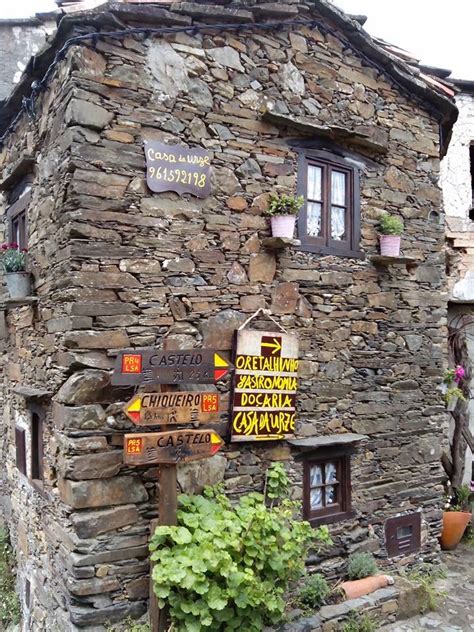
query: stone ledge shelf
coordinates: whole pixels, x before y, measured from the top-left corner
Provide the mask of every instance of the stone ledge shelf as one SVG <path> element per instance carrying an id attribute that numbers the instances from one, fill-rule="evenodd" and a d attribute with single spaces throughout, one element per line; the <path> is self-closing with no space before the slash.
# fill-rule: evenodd
<path id="1" fill-rule="evenodd" d="M 25 385 L 16 385 L 12 390 L 13 393 L 22 397 L 26 399 L 36 399 L 51 398 L 53 394 L 51 391 L 36 388 Z"/>
<path id="2" fill-rule="evenodd" d="M 3 300 L 0 304 L 0 310 L 6 310 L 17 307 L 36 304 L 38 301 L 38 297 L 34 296 L 25 297 L 20 299 L 9 299 Z"/>
<path id="3" fill-rule="evenodd" d="M 419 260 L 412 257 L 404 256 L 393 256 L 373 255 L 368 258 L 374 265 L 379 266 L 388 267 L 386 266 L 396 265 L 417 266 L 421 263 Z"/>
<path id="4" fill-rule="evenodd" d="M 280 237 L 269 237 L 262 240 L 263 247 L 269 250 L 281 250 L 287 248 L 294 247 L 298 247 L 301 245 L 301 241 L 297 239 L 288 238 Z"/>
<path id="5" fill-rule="evenodd" d="M 370 438 L 366 435 L 351 433 L 338 433 L 340 434 L 323 435 L 312 437 L 293 439 L 289 439 L 288 443 L 293 446 L 303 449 L 314 449 L 332 446 L 335 445 L 345 445 L 357 443 Z"/>

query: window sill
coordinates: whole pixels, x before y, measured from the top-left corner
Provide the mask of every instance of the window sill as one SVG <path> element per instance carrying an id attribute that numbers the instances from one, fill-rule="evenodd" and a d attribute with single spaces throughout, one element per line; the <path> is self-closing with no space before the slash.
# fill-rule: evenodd
<path id="1" fill-rule="evenodd" d="M 420 261 L 412 257 L 402 256 L 392 256 L 374 255 L 369 257 L 370 261 L 376 266 L 381 266 L 385 267 L 393 265 L 405 265 L 408 267 L 415 267 L 419 265 Z"/>
<path id="2" fill-rule="evenodd" d="M 279 237 L 270 237 L 262 240 L 262 246 L 268 250 L 281 250 L 285 248 L 299 248 L 301 244 L 301 240 L 289 238 Z"/>
<path id="3" fill-rule="evenodd" d="M 317 255 L 324 256 L 346 257 L 349 258 L 360 259 L 362 260 L 366 258 L 365 252 L 358 250 L 345 250 L 337 251 L 333 249 L 325 247 L 319 247 L 309 244 L 302 243 L 298 248 L 299 250 L 312 253 Z"/>
<path id="4" fill-rule="evenodd" d="M 25 297 L 20 299 L 9 299 L 3 300 L 0 305 L 0 309 L 5 311 L 13 308 L 22 306 L 35 305 L 38 301 L 38 297 L 34 296 Z"/>
<path id="5" fill-rule="evenodd" d="M 324 525 L 351 519 L 356 516 L 356 512 L 351 510 L 352 511 L 333 513 L 335 514 L 328 514 L 323 516 L 311 518 L 307 519 L 311 526 L 316 528 L 322 525 Z"/>

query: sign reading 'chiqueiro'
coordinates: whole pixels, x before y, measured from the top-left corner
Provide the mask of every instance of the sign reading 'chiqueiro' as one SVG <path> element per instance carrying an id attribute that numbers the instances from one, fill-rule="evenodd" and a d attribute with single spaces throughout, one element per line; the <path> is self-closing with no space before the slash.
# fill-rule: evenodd
<path id="1" fill-rule="evenodd" d="M 235 370 L 233 381 L 232 416 L 232 441 L 283 439 L 294 435 L 296 402 L 298 359 L 298 341 L 296 336 L 280 332 L 276 333 L 264 331 L 242 330 L 237 332 L 234 366 Z"/>
<path id="2" fill-rule="evenodd" d="M 137 425 L 174 425 L 191 423 L 196 424 L 205 422 L 210 423 L 219 421 L 219 393 L 207 391 L 174 391 L 176 392 L 137 393 L 124 407 L 125 414 Z"/>

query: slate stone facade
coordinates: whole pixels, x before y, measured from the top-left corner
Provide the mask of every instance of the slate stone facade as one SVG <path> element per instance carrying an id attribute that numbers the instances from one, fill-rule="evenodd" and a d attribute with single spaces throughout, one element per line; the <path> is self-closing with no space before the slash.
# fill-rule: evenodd
<path id="1" fill-rule="evenodd" d="M 349 551 L 372 550 L 384 564 L 405 563 L 414 557 L 386 560 L 383 530 L 384 520 L 401 512 L 422 512 L 422 556 L 437 556 L 443 476 L 438 455 L 445 439 L 446 418 L 439 390 L 446 351 L 444 228 L 439 219 L 439 124 L 449 127 L 456 108 L 372 43 L 359 26 L 324 2 L 212 6 L 186 2 L 158 8 L 113 3 L 101 12 L 78 14 L 62 22 L 53 45 L 57 51 L 69 35 L 131 27 L 188 26 L 205 22 L 236 23 L 314 18 L 320 26 L 283 25 L 283 29 L 210 30 L 154 36 L 144 33 L 82 41 L 69 48 L 36 101 L 36 120 L 23 115 L 0 152 L 3 187 L 6 194 L 26 171 L 34 176 L 28 213 L 30 258 L 38 303 L 6 307 L 3 363 L 3 444 L 5 513 L 18 554 L 22 598 L 27 630 L 100 630 L 104 624 L 146 613 L 148 589 L 147 545 L 150 519 L 157 516 L 157 468 L 130 468 L 122 464 L 122 436 L 132 425 L 120 411 L 132 390 L 109 386 L 114 350 L 130 346 L 213 347 L 229 352 L 233 331 L 258 308 L 267 307 L 282 326 L 299 336 L 301 362 L 297 433 L 304 437 L 351 432 L 366 436 L 353 460 L 352 475 L 354 518 L 329 527 L 336 543 L 322 564 L 328 574 L 335 577 Z M 262 214 L 273 190 L 293 192 L 297 185 L 297 145 L 307 143 L 349 153 L 361 168 L 361 259 L 314 255 L 294 247 L 275 252 L 264 247 L 269 222 Z M 223 480 L 230 495 L 262 488 L 266 464 L 279 459 L 287 463 L 294 481 L 293 497 L 301 498 L 301 465 L 286 442 L 260 445 L 231 444 L 210 460 L 178 468 L 181 488 L 199 491 L 204 483 Z M 206 148 L 212 154 L 213 193 L 204 200 L 169 193 L 153 194 L 145 184 L 144 138 Z M 30 402 L 44 409 L 44 481 L 33 485 L 15 466 L 14 426 L 30 431 Z M 416 259 L 418 265 L 376 267 L 369 257 L 378 253 L 376 223 L 382 211 L 393 212 L 404 219 L 403 253 Z M 32 584 L 29 604 L 25 592 L 26 580 Z M 226 402 L 228 384 L 219 387 Z M 22 385 L 37 389 L 25 396 Z"/>

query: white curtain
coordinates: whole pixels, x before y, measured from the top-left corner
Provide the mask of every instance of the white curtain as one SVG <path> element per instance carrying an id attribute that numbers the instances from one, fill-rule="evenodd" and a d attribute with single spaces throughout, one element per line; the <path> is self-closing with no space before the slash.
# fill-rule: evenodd
<path id="1" fill-rule="evenodd" d="M 340 240 L 344 238 L 346 230 L 345 221 L 346 187 L 346 174 L 344 173 L 333 170 L 331 173 L 331 200 L 332 204 L 331 209 L 331 237 L 335 240 Z"/>

